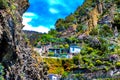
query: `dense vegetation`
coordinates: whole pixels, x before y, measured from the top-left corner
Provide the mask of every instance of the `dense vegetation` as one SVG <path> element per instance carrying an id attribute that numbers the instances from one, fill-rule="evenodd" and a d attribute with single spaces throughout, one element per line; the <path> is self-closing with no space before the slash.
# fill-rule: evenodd
<path id="1" fill-rule="evenodd" d="M 119 34 L 120 28 L 119 29 L 120 23 L 120 1 L 118 0 L 112 1 L 114 0 L 85 0 L 84 4 L 82 6 L 78 7 L 76 11 L 73 13 L 72 13 L 64 19 L 58 19 L 55 24 L 55 29 L 51 29 L 48 33 L 49 34 L 43 34 L 36 40 L 35 45 L 35 46 L 39 45 L 43 45 L 51 43 L 55 45 L 57 44 L 61 45 L 59 47 L 63 48 L 68 48 L 70 44 L 74 44 L 73 43 L 78 45 L 82 44 L 82 50 L 79 54 L 75 56 L 71 59 L 52 59 L 45 58 L 44 61 L 48 64 L 49 68 L 49 73 L 60 74 L 64 77 L 68 76 L 69 73 L 75 69 L 80 68 L 80 70 L 83 69 L 85 69 L 85 71 L 90 71 L 88 72 L 93 73 L 99 71 L 104 71 L 106 72 L 113 69 L 119 69 L 120 67 L 120 43 L 120 38 Z M 92 27 L 86 24 L 88 23 L 95 24 L 90 22 L 89 21 L 94 18 L 92 18 L 90 13 L 94 13 L 95 9 L 101 8 L 96 6 L 97 5 L 98 5 L 101 1 L 101 4 L 104 3 L 101 15 L 100 12 L 97 17 L 98 21 L 96 26 Z M 80 77 L 85 74 L 76 74 L 77 78 L 79 75 Z M 114 7 L 114 14 L 111 13 L 113 8 L 111 7 Z M 71 30 L 76 26 L 76 30 Z M 53 55 L 53 53 L 49 54 L 52 55 Z M 111 4 L 115 4 L 115 6 L 113 5 Z M 113 16 L 113 18 L 110 17 Z M 70 33 L 70 36 L 67 36 L 69 35 Z M 40 43 L 40 44 L 37 43 L 41 42 Z M 117 27 L 117 31 L 116 29 Z"/>

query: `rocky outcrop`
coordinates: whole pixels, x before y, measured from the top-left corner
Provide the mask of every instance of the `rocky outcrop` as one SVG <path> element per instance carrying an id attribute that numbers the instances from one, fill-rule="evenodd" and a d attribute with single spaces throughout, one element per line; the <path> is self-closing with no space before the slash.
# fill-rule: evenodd
<path id="1" fill-rule="evenodd" d="M 4 76 L 5 80 L 45 80 L 47 76 L 47 69 L 48 69 L 46 64 L 41 62 L 43 61 L 42 60 L 39 55 L 35 54 L 27 42 L 25 41 L 24 34 L 23 34 L 21 29 L 25 26 L 22 25 L 22 15 L 29 6 L 28 0 L 1 0 L 0 3 L 0 61 L 3 65 L 5 68 L 5 74 Z"/>

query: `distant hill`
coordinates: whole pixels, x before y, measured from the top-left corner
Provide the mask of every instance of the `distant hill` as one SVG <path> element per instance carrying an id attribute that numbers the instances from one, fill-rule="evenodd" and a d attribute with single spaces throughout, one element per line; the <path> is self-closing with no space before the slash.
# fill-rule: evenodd
<path id="1" fill-rule="evenodd" d="M 42 33 L 41 33 L 34 31 L 23 30 L 23 31 L 25 34 L 25 35 L 29 40 L 31 45 L 34 46 L 36 44 L 37 40 L 41 38 Z"/>

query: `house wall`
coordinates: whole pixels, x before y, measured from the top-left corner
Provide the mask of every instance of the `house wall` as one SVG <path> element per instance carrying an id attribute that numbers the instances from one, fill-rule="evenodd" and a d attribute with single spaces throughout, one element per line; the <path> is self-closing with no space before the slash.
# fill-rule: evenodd
<path id="1" fill-rule="evenodd" d="M 80 48 L 70 47 L 70 53 L 80 53 L 81 49 Z"/>

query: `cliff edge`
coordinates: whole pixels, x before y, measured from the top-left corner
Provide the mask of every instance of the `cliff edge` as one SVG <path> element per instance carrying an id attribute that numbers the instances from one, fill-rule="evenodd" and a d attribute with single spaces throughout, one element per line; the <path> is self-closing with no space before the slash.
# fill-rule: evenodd
<path id="1" fill-rule="evenodd" d="M 29 45 L 27 41 L 25 39 L 24 35 L 22 31 L 22 29 L 24 26 L 22 24 L 22 16 L 23 14 L 29 6 L 28 0 L 0 0 L 0 62 L 4 68 L 3 72 L 5 73 L 3 75 L 5 80 L 39 80 L 43 79 L 45 80 L 47 75 L 47 65 L 42 62 L 42 60 L 38 54 L 35 54 L 32 49 Z M 2 72 L 0 75 L 1 76 Z"/>

